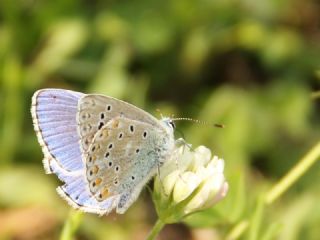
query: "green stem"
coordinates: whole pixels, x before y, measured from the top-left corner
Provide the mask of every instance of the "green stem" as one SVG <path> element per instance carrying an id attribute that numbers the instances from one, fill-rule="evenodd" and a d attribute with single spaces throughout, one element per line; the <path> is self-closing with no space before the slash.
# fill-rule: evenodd
<path id="1" fill-rule="evenodd" d="M 268 205 L 272 204 L 276 200 L 298 180 L 320 157 L 320 141 L 299 161 L 297 165 L 296 165 L 277 183 L 272 187 L 266 195 L 265 203 Z M 229 235 L 230 237 L 226 239 L 236 239 L 240 237 L 246 230 L 249 226 L 248 220 L 245 219 L 235 226 Z"/>
<path id="2" fill-rule="evenodd" d="M 165 223 L 161 220 L 159 218 L 153 227 L 151 231 L 146 239 L 147 240 L 152 240 L 156 239 L 157 236 L 165 225 Z"/>
<path id="3" fill-rule="evenodd" d="M 68 218 L 66 220 L 64 225 L 60 236 L 60 240 L 70 240 L 74 239 L 74 235 L 78 228 L 82 220 L 83 213 L 79 211 L 77 211 L 71 210 L 71 211 Z"/>
<path id="4" fill-rule="evenodd" d="M 249 225 L 249 221 L 247 220 L 243 220 L 235 226 L 230 232 L 227 236 L 226 239 L 227 240 L 233 240 L 238 239 L 247 228 Z"/>
<path id="5" fill-rule="evenodd" d="M 287 174 L 276 184 L 271 189 L 267 194 L 266 198 L 266 202 L 267 204 L 271 204 L 278 198 L 296 182 L 319 158 L 320 154 L 320 143 L 319 143 L 313 147 L 299 162 L 291 171 Z"/>

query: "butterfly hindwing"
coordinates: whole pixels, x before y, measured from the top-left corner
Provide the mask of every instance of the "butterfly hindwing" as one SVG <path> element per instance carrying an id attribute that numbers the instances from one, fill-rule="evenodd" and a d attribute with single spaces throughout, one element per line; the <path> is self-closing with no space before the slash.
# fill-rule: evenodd
<path id="1" fill-rule="evenodd" d="M 103 201 L 97 201 L 90 191 L 88 185 L 87 180 L 84 173 L 85 169 L 81 169 L 76 171 L 68 171 L 62 168 L 58 163 L 59 162 L 52 160 L 54 161 L 50 161 L 50 170 L 57 175 L 60 180 L 64 182 L 64 185 L 57 188 L 57 191 L 61 197 L 65 199 L 70 205 L 76 209 L 81 210 L 85 212 L 95 213 L 101 215 L 109 213 L 113 209 L 115 208 L 118 202 L 119 196 L 116 195 Z"/>
<path id="2" fill-rule="evenodd" d="M 150 124 L 122 117 L 117 117 L 111 120 L 96 133 L 86 155 L 86 174 L 91 193 L 96 197 L 98 201 L 103 201 L 116 195 L 120 195 L 119 201 L 116 212 L 123 213 L 137 197 L 145 183 L 156 173 L 158 167 L 163 160 L 166 151 L 162 149 L 163 145 L 162 141 L 166 141 L 165 136 L 162 140 L 158 136 L 164 136 L 160 128 L 152 128 Z"/>
<path id="3" fill-rule="evenodd" d="M 70 174 L 65 177 L 65 184 L 62 186 L 57 188 L 57 191 L 61 197 L 63 197 L 70 205 L 76 209 L 79 209 L 85 212 L 95 213 L 101 215 L 108 213 L 115 208 L 117 203 L 120 196 L 115 195 L 103 201 L 99 201 L 93 196 L 88 187 L 87 181 L 83 175 L 70 175 Z"/>

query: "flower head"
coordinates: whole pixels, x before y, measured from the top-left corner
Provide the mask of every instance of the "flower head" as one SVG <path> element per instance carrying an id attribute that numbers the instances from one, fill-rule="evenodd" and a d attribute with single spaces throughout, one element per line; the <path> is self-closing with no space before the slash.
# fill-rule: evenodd
<path id="1" fill-rule="evenodd" d="M 228 189 L 228 184 L 225 179 L 224 174 L 224 161 L 216 156 L 211 157 L 211 151 L 207 148 L 203 146 L 199 146 L 193 151 L 189 145 L 184 144 L 183 146 L 177 147 L 170 160 L 166 162 L 164 166 L 160 170 L 160 174 L 156 177 L 153 197 L 159 216 L 167 222 L 175 222 L 179 220 L 190 213 L 208 208 L 212 206 L 226 196 Z"/>

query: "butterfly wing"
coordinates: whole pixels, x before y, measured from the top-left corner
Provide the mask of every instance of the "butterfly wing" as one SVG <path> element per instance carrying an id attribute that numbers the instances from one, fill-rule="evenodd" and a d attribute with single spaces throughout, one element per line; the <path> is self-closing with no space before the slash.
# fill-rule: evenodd
<path id="1" fill-rule="evenodd" d="M 115 196 L 120 196 L 117 203 L 117 213 L 123 213 L 135 201 L 145 184 L 156 172 L 158 166 L 163 162 L 170 152 L 172 146 L 168 144 L 171 140 L 172 136 L 168 136 L 161 128 L 156 128 L 148 123 L 138 121 L 122 117 L 117 117 L 111 120 L 96 133 L 92 142 L 86 154 L 86 174 L 89 187 L 91 192 L 99 202 L 103 202 Z"/>
<path id="2" fill-rule="evenodd" d="M 35 131 L 45 157 L 43 161 L 45 169 L 47 173 L 52 173 L 52 162 L 55 161 L 64 169 L 68 171 L 74 171 L 83 169 L 83 164 L 81 158 L 81 150 L 79 144 L 80 139 L 78 135 L 76 118 L 78 110 L 78 101 L 84 94 L 68 90 L 56 89 L 43 89 L 38 91 L 33 95 L 31 111 Z"/>
<path id="3" fill-rule="evenodd" d="M 94 94 L 86 95 L 80 99 L 79 104 L 79 111 L 77 116 L 79 128 L 79 134 L 81 138 L 81 143 L 83 151 L 86 152 L 96 132 L 102 128 L 107 122 L 116 117 L 122 116 L 123 117 L 147 123 L 156 126 L 160 123 L 158 120 L 148 113 L 130 104 L 120 100 L 111 97 L 100 95 Z"/>
<path id="4" fill-rule="evenodd" d="M 105 214 L 117 207 L 117 212 L 122 213 L 135 201 L 143 186 L 155 172 L 158 164 L 165 158 L 165 154 L 169 152 L 167 146 L 173 136 L 168 136 L 158 131 L 162 130 L 157 119 L 142 110 L 122 101 L 108 97 L 97 95 L 87 95 L 77 92 L 59 89 L 43 89 L 36 92 L 33 97 L 31 111 L 35 130 L 45 157 L 43 161 L 47 173 L 55 173 L 65 184 L 57 189 L 59 194 L 73 207 L 90 213 Z M 122 137 L 126 145 L 119 147 L 111 147 L 113 156 L 112 161 L 123 168 L 117 170 L 108 166 L 109 162 L 104 159 L 103 151 L 114 142 L 120 144 Z M 97 143 L 99 147 L 100 152 L 90 151 Z M 97 181 L 93 187 L 93 176 L 96 181 L 100 176 L 103 184 Z M 148 129 L 146 138 L 149 141 L 143 141 L 145 129 Z M 99 172 L 92 166 L 93 162 L 98 164 Z M 140 154 L 136 153 L 137 146 L 141 147 Z M 119 181 L 116 185 L 114 181 L 117 176 Z M 102 137 L 106 130 L 108 137 Z M 135 130 L 130 130 L 133 123 Z M 124 131 L 121 137 L 119 131 Z M 91 177 L 89 171 L 93 172 Z"/>
<path id="5" fill-rule="evenodd" d="M 53 171 L 59 178 L 59 179 L 65 183 L 64 185 L 57 188 L 57 191 L 61 197 L 67 201 L 73 208 L 78 209 L 85 212 L 94 213 L 101 215 L 109 213 L 116 205 L 120 196 L 115 195 L 115 196 L 109 198 L 105 201 L 97 201 L 88 188 L 88 184 L 83 171 L 68 172 L 60 167 L 56 162 L 52 162 L 51 167 Z"/>
<path id="6" fill-rule="evenodd" d="M 33 120 L 34 128 L 37 134 L 38 140 L 41 146 L 45 157 L 43 161 L 45 169 L 47 173 L 55 173 L 62 182 L 66 183 L 62 186 L 57 188 L 58 193 L 72 206 L 77 209 L 87 212 L 96 213 L 101 215 L 107 213 L 113 209 L 118 201 L 119 196 L 114 196 L 106 201 L 98 202 L 93 196 L 88 187 L 87 181 L 84 172 L 84 165 L 82 159 L 82 153 L 79 142 L 80 138 L 78 134 L 77 113 L 79 99 L 85 95 L 83 93 L 60 89 L 43 89 L 38 91 L 33 95 L 31 111 Z"/>

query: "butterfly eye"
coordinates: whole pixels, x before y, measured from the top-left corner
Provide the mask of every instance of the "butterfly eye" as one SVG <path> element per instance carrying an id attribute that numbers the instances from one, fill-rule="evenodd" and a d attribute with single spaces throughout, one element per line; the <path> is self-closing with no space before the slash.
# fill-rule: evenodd
<path id="1" fill-rule="evenodd" d="M 171 120 L 170 119 L 169 123 L 174 130 L 175 128 L 176 127 L 174 122 Z"/>

